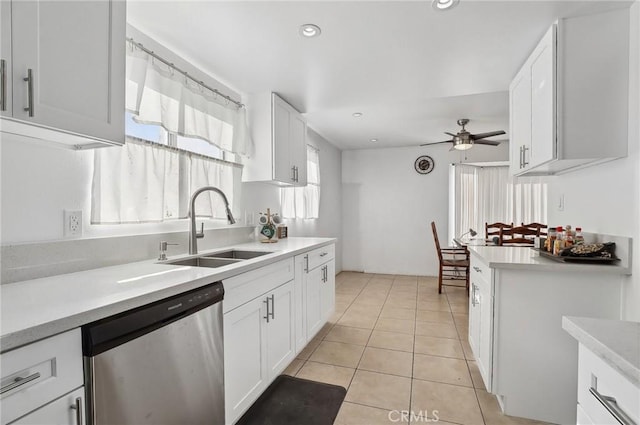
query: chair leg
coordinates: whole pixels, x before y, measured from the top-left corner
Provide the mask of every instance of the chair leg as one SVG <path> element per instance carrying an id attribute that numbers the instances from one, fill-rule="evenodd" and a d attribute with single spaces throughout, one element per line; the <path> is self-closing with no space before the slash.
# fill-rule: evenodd
<path id="1" fill-rule="evenodd" d="M 441 294 L 442 292 L 442 281 L 443 269 L 442 265 L 440 265 L 439 270 L 438 288 L 438 293 Z"/>

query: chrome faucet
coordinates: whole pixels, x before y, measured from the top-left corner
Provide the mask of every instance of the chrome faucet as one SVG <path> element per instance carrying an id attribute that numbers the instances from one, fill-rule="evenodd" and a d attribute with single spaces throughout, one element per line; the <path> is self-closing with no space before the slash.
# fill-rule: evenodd
<path id="1" fill-rule="evenodd" d="M 229 207 L 229 203 L 225 194 L 218 188 L 211 186 L 207 186 L 199 189 L 194 192 L 191 198 L 189 208 L 190 225 L 189 234 L 189 254 L 192 255 L 197 254 L 197 239 L 204 238 L 204 223 L 203 223 L 200 231 L 196 231 L 195 204 L 196 199 L 202 192 L 211 191 L 218 193 L 223 199 L 225 204 L 227 219 L 230 224 L 235 224 L 235 220 Z"/>

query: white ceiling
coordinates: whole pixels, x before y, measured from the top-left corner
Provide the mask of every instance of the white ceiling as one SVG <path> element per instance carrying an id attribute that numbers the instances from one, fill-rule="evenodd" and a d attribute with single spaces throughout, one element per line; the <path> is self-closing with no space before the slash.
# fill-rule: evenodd
<path id="1" fill-rule="evenodd" d="M 129 0 L 127 4 L 129 22 L 240 93 L 276 91 L 306 116 L 311 127 L 342 150 L 378 147 L 411 146 L 448 139 L 444 131 L 457 132 L 456 119 L 471 118 L 467 129 L 474 133 L 502 129 L 508 132 L 508 87 L 511 80 L 539 39 L 555 19 L 628 6 L 629 2 L 607 1 L 494 1 L 460 0 L 458 7 L 446 12 L 436 12 L 429 1 L 165 1 Z M 312 22 L 322 28 L 321 37 L 303 40 L 298 34 L 299 25 Z M 351 115 L 356 111 L 365 114 L 360 119 Z"/>

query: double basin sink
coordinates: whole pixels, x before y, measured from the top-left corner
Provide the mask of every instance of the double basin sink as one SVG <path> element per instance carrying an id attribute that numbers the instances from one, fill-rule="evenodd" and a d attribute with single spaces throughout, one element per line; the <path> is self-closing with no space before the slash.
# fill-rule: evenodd
<path id="1" fill-rule="evenodd" d="M 196 257 L 191 257 L 182 259 L 165 261 L 161 262 L 165 264 L 204 267 L 216 268 L 234 264 L 244 260 L 246 260 L 273 253 L 272 252 L 262 251 L 238 250 L 237 249 L 220 252 L 200 255 Z"/>

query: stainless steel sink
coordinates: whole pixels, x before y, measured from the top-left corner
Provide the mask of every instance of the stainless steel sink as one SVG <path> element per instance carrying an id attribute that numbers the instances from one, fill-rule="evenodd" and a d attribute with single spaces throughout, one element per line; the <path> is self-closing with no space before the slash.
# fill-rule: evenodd
<path id="1" fill-rule="evenodd" d="M 219 258 L 230 259 L 245 260 L 254 258 L 272 253 L 273 252 L 260 251 L 238 250 L 230 250 L 217 253 L 207 254 L 202 257 L 205 258 Z"/>
<path id="2" fill-rule="evenodd" d="M 208 267 L 212 268 L 221 267 L 237 263 L 241 261 L 240 259 L 222 258 L 200 257 L 193 257 L 184 259 L 163 262 L 163 264 L 179 265 L 186 266 Z"/>

